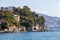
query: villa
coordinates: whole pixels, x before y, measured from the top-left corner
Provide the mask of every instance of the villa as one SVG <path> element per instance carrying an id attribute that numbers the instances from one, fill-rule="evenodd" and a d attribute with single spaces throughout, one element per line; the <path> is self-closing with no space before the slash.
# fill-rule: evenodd
<path id="1" fill-rule="evenodd" d="M 20 20 L 20 16 L 14 14 L 15 19 L 19 22 Z"/>

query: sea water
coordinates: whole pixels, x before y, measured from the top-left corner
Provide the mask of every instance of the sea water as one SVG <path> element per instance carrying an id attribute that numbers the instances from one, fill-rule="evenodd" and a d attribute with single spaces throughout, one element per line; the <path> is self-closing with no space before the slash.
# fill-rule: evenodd
<path id="1" fill-rule="evenodd" d="M 60 32 L 19 32 L 17 33 L 0 33 L 0 40 L 60 40 Z"/>

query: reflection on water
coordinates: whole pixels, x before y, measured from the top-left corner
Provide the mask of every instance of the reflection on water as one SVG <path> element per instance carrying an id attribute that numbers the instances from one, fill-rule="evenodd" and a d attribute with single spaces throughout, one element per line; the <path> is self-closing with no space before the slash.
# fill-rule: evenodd
<path id="1" fill-rule="evenodd" d="M 18 33 L 1 33 L 0 36 L 0 40 L 60 40 L 60 32 L 22 32 Z"/>

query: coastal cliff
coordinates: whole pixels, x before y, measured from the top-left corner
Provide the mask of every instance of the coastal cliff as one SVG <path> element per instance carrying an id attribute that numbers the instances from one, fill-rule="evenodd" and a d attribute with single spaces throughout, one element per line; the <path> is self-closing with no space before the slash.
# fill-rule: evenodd
<path id="1" fill-rule="evenodd" d="M 44 26 L 45 20 L 44 16 L 38 16 L 36 12 L 31 11 L 31 9 L 27 6 L 22 7 L 24 8 L 18 7 L 12 7 L 12 9 L 10 9 L 7 7 L 1 7 L 0 14 L 0 30 L 9 31 L 18 31 L 16 32 L 21 31 L 26 31 L 24 32 L 31 31 L 46 31 L 47 29 L 45 25 Z"/>

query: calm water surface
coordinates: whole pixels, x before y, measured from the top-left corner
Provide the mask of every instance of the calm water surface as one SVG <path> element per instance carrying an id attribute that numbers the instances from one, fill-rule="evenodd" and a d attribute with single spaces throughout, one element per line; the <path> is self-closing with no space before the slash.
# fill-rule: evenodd
<path id="1" fill-rule="evenodd" d="M 18 33 L 1 33 L 0 36 L 0 40 L 60 40 L 60 32 L 22 32 Z"/>

